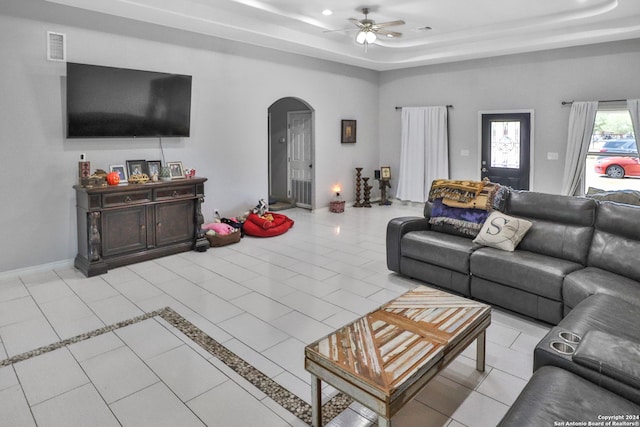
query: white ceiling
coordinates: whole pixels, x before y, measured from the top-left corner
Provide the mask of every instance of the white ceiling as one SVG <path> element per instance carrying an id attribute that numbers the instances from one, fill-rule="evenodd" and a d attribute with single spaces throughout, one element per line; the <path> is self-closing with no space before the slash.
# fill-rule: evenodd
<path id="1" fill-rule="evenodd" d="M 184 30 L 243 42 L 377 70 L 389 70 L 423 65 L 627 39 L 640 38 L 640 0 L 377 0 L 374 4 L 351 0 L 46 0 L 52 2 Z M 381 37 L 366 50 L 355 42 L 356 27 L 347 20 L 353 18 L 362 19 L 361 7 L 370 7 L 369 18 L 379 23 L 400 19 L 407 23 L 389 29 L 404 33 L 401 38 L 389 39 Z M 322 15 L 324 9 L 332 9 L 332 16 Z M 340 29 L 351 30 L 326 32 Z"/>

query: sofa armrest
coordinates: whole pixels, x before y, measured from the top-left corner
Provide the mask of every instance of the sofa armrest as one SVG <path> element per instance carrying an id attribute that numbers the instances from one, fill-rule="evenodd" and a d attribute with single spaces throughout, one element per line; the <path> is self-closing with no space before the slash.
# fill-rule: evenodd
<path id="1" fill-rule="evenodd" d="M 400 273 L 401 242 L 403 235 L 411 231 L 428 230 L 430 227 L 428 219 L 421 217 L 400 217 L 390 220 L 387 226 L 386 239 L 387 267 L 391 270 Z"/>
<path id="2" fill-rule="evenodd" d="M 640 343 L 633 342 L 610 334 L 595 330 L 591 330 L 586 333 L 572 357 L 573 361 L 578 364 L 591 369 L 602 375 L 609 377 L 640 390 Z"/>

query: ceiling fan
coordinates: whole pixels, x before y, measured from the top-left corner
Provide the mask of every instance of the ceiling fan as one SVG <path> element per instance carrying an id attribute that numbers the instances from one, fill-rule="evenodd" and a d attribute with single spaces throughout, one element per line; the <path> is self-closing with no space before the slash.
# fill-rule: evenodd
<path id="1" fill-rule="evenodd" d="M 402 25 L 406 22 L 402 20 L 388 21 L 390 22 L 377 23 L 373 20 L 368 18 L 369 8 L 365 7 L 361 9 L 365 17 L 360 20 L 354 18 L 350 18 L 349 21 L 353 23 L 357 28 L 358 32 L 356 36 L 356 42 L 365 46 L 366 50 L 367 45 L 375 42 L 378 34 L 384 35 L 391 38 L 401 37 L 402 33 L 385 29 L 388 27 Z M 335 30 L 338 31 L 349 31 L 352 29 L 345 29 L 343 30 Z"/>

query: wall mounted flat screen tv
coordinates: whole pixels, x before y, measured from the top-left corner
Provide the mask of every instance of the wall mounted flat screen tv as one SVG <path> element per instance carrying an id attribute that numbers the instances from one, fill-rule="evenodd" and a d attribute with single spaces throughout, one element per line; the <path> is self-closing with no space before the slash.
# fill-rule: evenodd
<path id="1" fill-rule="evenodd" d="M 67 138 L 97 138 L 142 137 L 188 137 L 190 132 L 191 89 L 192 76 L 93 65 L 73 63 L 67 63 Z"/>

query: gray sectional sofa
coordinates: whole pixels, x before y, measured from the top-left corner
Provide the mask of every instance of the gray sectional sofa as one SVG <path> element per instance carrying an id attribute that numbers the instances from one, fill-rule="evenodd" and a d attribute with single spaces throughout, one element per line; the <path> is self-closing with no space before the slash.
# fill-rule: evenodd
<path id="1" fill-rule="evenodd" d="M 388 268 L 393 271 L 463 295 L 479 299 L 555 325 L 583 299 L 592 294 L 604 293 L 632 300 L 640 304 L 640 207 L 582 198 L 523 191 L 511 191 L 507 198 L 505 214 L 526 219 L 534 223 L 513 253 L 473 243 L 473 239 L 448 225 L 433 225 L 429 223 L 432 202 L 425 203 L 424 217 L 396 218 L 388 223 L 386 239 Z"/>
<path id="2" fill-rule="evenodd" d="M 555 421 L 601 422 L 604 415 L 623 415 L 618 420 L 640 425 L 640 284 L 640 207 L 591 199 L 511 190 L 504 208 L 505 214 L 530 221 L 532 226 L 513 252 L 483 246 L 473 242 L 472 237 L 449 225 L 429 223 L 434 204 L 425 203 L 424 217 L 395 218 L 389 222 L 386 236 L 388 268 L 400 274 L 549 323 L 554 326 L 535 348 L 532 378 L 502 421 L 500 426 L 553 425 Z"/>

